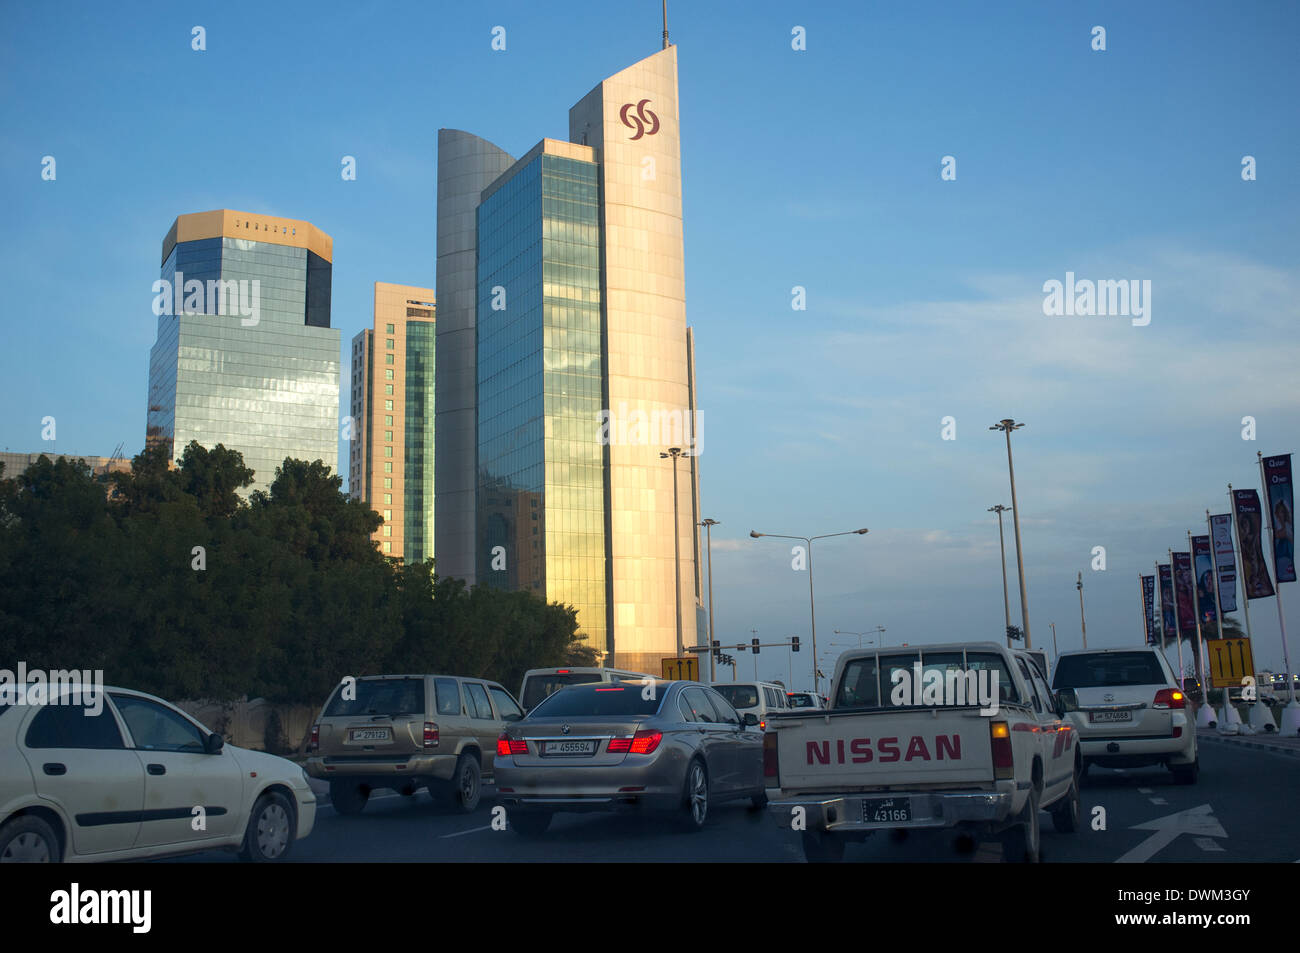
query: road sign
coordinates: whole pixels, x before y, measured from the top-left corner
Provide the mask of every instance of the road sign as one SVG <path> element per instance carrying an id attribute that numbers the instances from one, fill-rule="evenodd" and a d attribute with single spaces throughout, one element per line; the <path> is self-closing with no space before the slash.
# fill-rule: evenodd
<path id="1" fill-rule="evenodd" d="M 1209 655 L 1211 687 L 1219 689 L 1241 687 L 1243 678 L 1254 675 L 1253 660 L 1249 638 L 1207 640 L 1206 644 Z"/>
<path id="2" fill-rule="evenodd" d="M 662 674 L 663 678 L 671 680 L 698 680 L 698 658 L 693 656 L 685 657 L 666 657 L 661 659 Z"/>

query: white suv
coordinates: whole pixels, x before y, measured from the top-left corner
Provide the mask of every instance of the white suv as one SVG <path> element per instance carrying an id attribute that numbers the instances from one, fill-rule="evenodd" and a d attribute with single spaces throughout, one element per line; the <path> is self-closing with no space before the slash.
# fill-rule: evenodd
<path id="1" fill-rule="evenodd" d="M 1164 764 L 1179 784 L 1195 784 L 1199 771 L 1195 726 L 1187 711 L 1185 698 L 1167 661 L 1153 648 L 1079 650 L 1062 653 L 1056 664 L 1052 687 L 1062 701 L 1066 716 L 1078 731 L 1085 774 L 1090 763 L 1114 768 Z"/>
<path id="2" fill-rule="evenodd" d="M 743 718 L 746 713 L 753 713 L 759 718 L 758 730 L 765 730 L 769 715 L 788 712 L 792 707 L 784 687 L 773 683 L 755 682 L 746 683 L 714 683 L 711 687 L 720 694 Z"/>

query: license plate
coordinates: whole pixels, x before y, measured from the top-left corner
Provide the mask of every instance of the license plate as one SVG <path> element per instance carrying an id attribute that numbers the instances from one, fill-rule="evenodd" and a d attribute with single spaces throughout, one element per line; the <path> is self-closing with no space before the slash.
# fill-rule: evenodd
<path id="1" fill-rule="evenodd" d="M 1132 722 L 1132 711 L 1095 711 L 1089 713 L 1090 723 Z"/>
<path id="2" fill-rule="evenodd" d="M 588 741 L 554 741 L 545 743 L 543 751 L 544 755 L 590 755 L 595 753 L 596 743 L 593 739 Z"/>
<path id="3" fill-rule="evenodd" d="M 871 798 L 863 799 L 863 822 L 887 822 L 910 821 L 912 817 L 910 798 Z"/>
<path id="4" fill-rule="evenodd" d="M 368 729 L 354 729 L 350 731 L 350 740 L 355 742 L 362 741 L 386 741 L 390 740 L 390 730 L 386 728 L 372 728 Z"/>

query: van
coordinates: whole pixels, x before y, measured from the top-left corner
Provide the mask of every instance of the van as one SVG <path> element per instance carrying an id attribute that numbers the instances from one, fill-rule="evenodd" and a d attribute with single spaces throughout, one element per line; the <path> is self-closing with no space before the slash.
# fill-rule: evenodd
<path id="1" fill-rule="evenodd" d="M 711 686 L 729 702 L 743 718 L 746 713 L 753 713 L 759 718 L 759 730 L 765 729 L 769 714 L 788 712 L 791 707 L 785 687 L 771 683 L 755 682 L 747 683 L 716 683 Z"/>
<path id="2" fill-rule="evenodd" d="M 519 696 L 524 711 L 529 712 L 553 693 L 567 686 L 600 682 L 607 683 L 625 681 L 660 680 L 658 676 L 603 667 L 560 667 L 528 670 L 524 675 Z"/>

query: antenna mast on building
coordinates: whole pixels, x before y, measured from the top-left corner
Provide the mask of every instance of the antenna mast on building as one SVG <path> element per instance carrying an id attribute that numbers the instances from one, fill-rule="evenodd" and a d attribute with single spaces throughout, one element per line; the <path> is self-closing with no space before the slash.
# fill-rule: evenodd
<path id="1" fill-rule="evenodd" d="M 663 20 L 663 49 L 668 49 L 670 44 L 667 23 L 666 0 L 662 0 Z"/>

